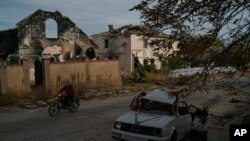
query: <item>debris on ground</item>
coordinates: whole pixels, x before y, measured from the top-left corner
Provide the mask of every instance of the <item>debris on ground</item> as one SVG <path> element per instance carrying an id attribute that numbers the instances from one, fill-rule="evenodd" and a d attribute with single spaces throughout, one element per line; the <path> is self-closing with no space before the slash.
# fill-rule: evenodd
<path id="1" fill-rule="evenodd" d="M 237 103 L 241 102 L 241 100 L 237 98 L 233 97 L 234 98 L 231 98 L 230 102 L 233 103 Z"/>
<path id="2" fill-rule="evenodd" d="M 101 99 L 105 99 L 109 97 L 119 97 L 125 95 L 129 93 L 138 92 L 146 90 L 152 90 L 161 86 L 150 84 L 130 84 L 132 85 L 128 85 L 117 87 L 104 88 L 90 89 L 85 92 L 83 96 L 83 100 L 90 100 L 94 98 Z"/>

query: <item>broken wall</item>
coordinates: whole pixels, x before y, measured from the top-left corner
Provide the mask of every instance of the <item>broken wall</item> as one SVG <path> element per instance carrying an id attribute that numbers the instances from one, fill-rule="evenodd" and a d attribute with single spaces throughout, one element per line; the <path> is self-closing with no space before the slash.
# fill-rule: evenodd
<path id="1" fill-rule="evenodd" d="M 106 33 L 107 34 L 103 33 L 99 34 L 96 34 L 91 36 L 93 41 L 99 46 L 98 55 L 101 56 L 105 56 L 110 57 L 119 56 L 120 64 L 120 68 L 123 72 L 130 73 L 132 72 L 132 65 L 131 67 L 132 62 L 131 45 L 131 39 L 130 37 L 120 36 L 110 36 Z M 105 40 L 108 40 L 108 46 L 105 45 Z"/>
<path id="2" fill-rule="evenodd" d="M 46 46 L 41 42 L 47 42 L 51 41 L 52 44 L 54 42 L 52 41 L 67 42 L 73 46 L 76 46 L 86 50 L 86 48 L 92 47 L 96 48 L 97 46 L 89 39 L 88 38 L 86 34 L 77 27 L 76 26 L 69 18 L 64 16 L 58 11 L 53 12 L 43 11 L 39 9 L 31 15 L 24 19 L 18 23 L 17 24 L 19 43 L 18 48 L 19 46 L 19 54 L 22 55 L 27 55 L 32 54 L 41 55 L 42 52 L 44 48 L 53 46 L 59 44 L 56 42 L 50 46 Z M 52 39 L 46 38 L 46 30 L 45 23 L 48 19 L 52 19 L 53 20 L 57 23 L 58 31 L 58 38 Z M 69 46 L 65 45 L 67 46 L 62 46 L 62 48 L 66 48 Z"/>

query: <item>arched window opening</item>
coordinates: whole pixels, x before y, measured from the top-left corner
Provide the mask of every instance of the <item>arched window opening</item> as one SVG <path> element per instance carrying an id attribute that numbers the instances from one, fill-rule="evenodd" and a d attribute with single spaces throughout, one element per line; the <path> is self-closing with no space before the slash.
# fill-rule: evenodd
<path id="1" fill-rule="evenodd" d="M 57 40 L 58 36 L 58 26 L 56 21 L 52 19 L 48 19 L 47 21 L 46 19 L 45 26 L 45 34 L 46 38 L 56 38 Z"/>

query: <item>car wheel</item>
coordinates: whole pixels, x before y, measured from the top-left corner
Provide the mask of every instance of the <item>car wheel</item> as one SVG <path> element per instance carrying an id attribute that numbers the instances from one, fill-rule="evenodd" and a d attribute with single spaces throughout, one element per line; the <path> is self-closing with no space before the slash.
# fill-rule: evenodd
<path id="1" fill-rule="evenodd" d="M 178 132 L 174 131 L 171 137 L 171 140 L 169 141 L 177 141 L 177 133 Z"/>

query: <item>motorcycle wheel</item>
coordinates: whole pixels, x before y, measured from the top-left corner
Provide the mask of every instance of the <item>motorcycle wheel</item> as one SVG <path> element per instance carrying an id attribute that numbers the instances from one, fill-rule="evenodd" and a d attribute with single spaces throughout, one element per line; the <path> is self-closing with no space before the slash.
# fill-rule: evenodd
<path id="1" fill-rule="evenodd" d="M 73 113 L 77 111 L 79 107 L 79 103 L 75 101 L 74 101 L 71 106 L 70 105 L 69 111 Z"/>
<path id="2" fill-rule="evenodd" d="M 58 115 L 59 111 L 59 110 L 56 104 L 52 104 L 54 105 L 50 105 L 48 111 L 48 112 L 50 116 L 54 116 Z"/>

